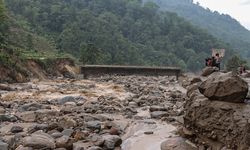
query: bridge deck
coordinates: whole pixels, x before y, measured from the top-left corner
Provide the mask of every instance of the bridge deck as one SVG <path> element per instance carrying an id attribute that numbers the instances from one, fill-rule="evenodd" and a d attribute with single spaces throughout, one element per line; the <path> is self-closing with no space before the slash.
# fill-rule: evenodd
<path id="1" fill-rule="evenodd" d="M 156 67 L 138 66 L 127 66 L 109 65 L 83 65 L 85 66 L 81 66 L 81 72 L 84 76 L 86 78 L 89 76 L 100 76 L 106 74 L 126 75 L 136 75 L 155 76 L 159 75 L 166 76 L 164 75 L 171 76 L 175 76 L 177 77 L 177 79 L 181 72 L 181 69 L 176 67 Z"/>

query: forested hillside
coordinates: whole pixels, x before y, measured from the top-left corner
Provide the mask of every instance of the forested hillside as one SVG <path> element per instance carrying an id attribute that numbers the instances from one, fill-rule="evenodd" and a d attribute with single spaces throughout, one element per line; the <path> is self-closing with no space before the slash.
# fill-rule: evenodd
<path id="1" fill-rule="evenodd" d="M 0 0 L 0 49 L 4 46 L 5 42 L 5 38 L 4 38 L 5 36 L 6 31 L 5 33 L 6 29 L 7 31 L 6 24 L 6 20 L 5 9 L 4 4 L 2 0 Z"/>
<path id="2" fill-rule="evenodd" d="M 250 56 L 250 31 L 245 28 L 236 20 L 230 16 L 225 14 L 220 14 L 216 11 L 212 11 L 208 9 L 206 9 L 202 7 L 198 4 L 194 4 L 192 0 L 144 0 L 144 2 L 149 2 L 147 1 L 155 2 L 157 5 L 161 6 L 161 10 L 163 10 L 177 13 L 179 16 L 183 17 L 199 27 L 206 29 L 207 31 L 216 37 L 231 45 L 236 51 L 240 52 L 243 57 L 249 58 Z"/>
<path id="3" fill-rule="evenodd" d="M 147 3 L 143 4 L 141 0 L 48 0 L 6 0 L 6 5 L 9 11 L 10 16 L 18 21 L 18 23 L 34 34 L 38 34 L 48 39 L 55 44 L 58 50 L 72 54 L 76 57 L 80 58 L 84 63 L 95 64 L 112 64 L 145 65 L 170 66 L 178 66 L 193 71 L 200 69 L 204 64 L 204 58 L 210 56 L 212 48 L 226 48 L 228 57 L 231 55 L 230 47 L 212 36 L 203 30 L 191 25 L 190 23 L 179 17 L 175 13 L 165 12 L 159 12 L 159 7 L 153 3 Z"/>
<path id="4" fill-rule="evenodd" d="M 5 10 L 5 6 L 3 0 L 0 0 L 0 66 L 6 64 L 10 63 L 9 62 L 9 58 L 7 54 L 6 56 L 7 50 L 6 51 L 8 42 L 7 41 L 7 37 L 6 39 L 8 32 L 8 25 L 7 16 Z"/>

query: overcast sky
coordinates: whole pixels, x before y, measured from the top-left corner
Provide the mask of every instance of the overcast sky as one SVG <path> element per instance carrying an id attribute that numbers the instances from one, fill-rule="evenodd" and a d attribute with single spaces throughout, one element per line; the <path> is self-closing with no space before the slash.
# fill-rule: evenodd
<path id="1" fill-rule="evenodd" d="M 249 30 L 250 30 L 250 0 L 194 0 L 195 3 L 199 1 L 200 5 L 206 8 L 208 7 L 211 10 L 215 11 L 215 10 L 221 13 L 228 14 L 237 20 L 244 26 Z"/>

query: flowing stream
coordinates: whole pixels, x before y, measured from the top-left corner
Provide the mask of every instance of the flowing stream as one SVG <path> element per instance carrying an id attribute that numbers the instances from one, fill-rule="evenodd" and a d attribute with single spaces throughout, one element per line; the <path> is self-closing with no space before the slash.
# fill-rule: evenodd
<path id="1" fill-rule="evenodd" d="M 175 127 L 171 125 L 147 120 L 143 121 L 137 121 L 131 125 L 128 129 L 127 133 L 123 136 L 124 140 L 122 146 L 122 150 L 161 150 L 160 146 L 162 142 L 171 137 L 174 136 L 174 132 L 177 131 Z M 144 134 L 147 132 L 151 132 L 154 134 Z"/>
<path id="2" fill-rule="evenodd" d="M 176 127 L 173 126 L 164 122 L 158 121 L 151 119 L 145 119 L 141 120 L 137 120 L 133 121 L 127 129 L 125 135 L 123 135 L 123 139 L 122 150 L 161 150 L 161 143 L 167 139 L 172 137 L 175 136 Z M 137 117 L 146 118 L 150 118 L 149 110 L 147 109 L 138 109 L 138 114 L 136 115 Z"/>

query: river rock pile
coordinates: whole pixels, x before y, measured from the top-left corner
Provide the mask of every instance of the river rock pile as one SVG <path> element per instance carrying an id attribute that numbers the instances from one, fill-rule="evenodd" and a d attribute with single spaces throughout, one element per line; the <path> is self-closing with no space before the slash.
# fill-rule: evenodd
<path id="1" fill-rule="evenodd" d="M 174 78 L 168 77 L 118 76 L 113 76 L 109 77 L 104 77 L 96 79 L 87 84 L 79 84 L 76 80 L 61 81 L 57 81 L 53 83 L 38 83 L 43 85 L 30 84 L 20 84 L 21 88 L 3 85 L 1 93 L 4 95 L 1 99 L 0 106 L 0 150 L 48 150 L 52 149 L 59 150 L 119 150 L 122 143 L 122 136 L 126 131 L 130 120 L 154 119 L 159 120 L 175 121 L 175 117 L 183 115 L 183 104 L 185 95 L 182 89 L 174 89 L 174 85 L 178 84 Z M 89 92 L 101 87 L 100 84 L 104 87 L 112 87 L 112 89 L 103 89 L 103 91 L 108 90 L 109 94 L 102 94 L 102 90 L 94 93 Z M 121 91 L 127 93 L 127 96 L 123 98 L 113 91 Z M 17 93 L 22 94 L 13 98 L 8 97 L 8 92 L 12 92 L 11 94 L 16 95 Z M 25 94 L 30 93 L 31 98 L 23 99 L 22 92 Z M 60 98 L 43 98 L 53 94 L 56 96 L 60 94 Z M 149 113 L 149 115 L 139 115 L 141 110 Z M 74 96 L 74 92 L 78 92 L 78 96 Z M 44 97 L 36 97 L 36 95 L 43 95 Z M 103 86 L 104 83 L 108 83 L 108 86 Z M 116 117 L 120 115 L 122 119 Z M 11 91 L 6 91 L 7 88 Z"/>
<path id="2" fill-rule="evenodd" d="M 47 102 L 38 103 L 36 102 L 25 103 L 27 102 L 1 102 L 0 106 L 3 110 L 0 116 L 0 120 L 1 124 L 0 129 L 1 136 L 0 149 L 3 150 L 14 149 L 19 150 L 46 149 L 69 150 L 80 150 L 87 149 L 91 150 L 108 149 L 115 149 L 115 147 L 119 147 L 122 141 L 119 135 L 123 132 L 119 125 L 115 123 L 115 121 L 107 116 L 90 114 L 86 113 L 83 104 L 86 99 L 82 97 L 67 97 Z M 52 108 L 56 106 L 58 109 Z M 14 112 L 14 115 L 10 114 Z"/>
<path id="3" fill-rule="evenodd" d="M 248 149 L 250 145 L 249 141 L 250 135 L 249 129 L 250 107 L 248 104 L 244 103 L 244 99 L 246 96 L 248 90 L 248 86 L 246 82 L 238 76 L 234 76 L 230 73 L 225 74 L 223 73 L 214 73 L 208 77 L 205 81 L 191 84 L 187 87 L 187 96 L 188 98 L 185 105 L 185 117 L 184 115 L 185 129 L 184 136 L 191 138 L 197 143 L 199 143 L 203 149 L 240 149 L 238 150 Z"/>
<path id="4" fill-rule="evenodd" d="M 123 111 L 124 111 L 125 115 L 130 118 L 134 116 L 137 112 L 137 108 L 148 109 L 152 118 L 161 119 L 165 119 L 171 121 L 175 121 L 174 117 L 183 115 L 183 106 L 185 99 L 185 92 L 181 91 L 182 89 L 173 89 L 173 87 L 177 87 L 175 85 L 179 84 L 174 77 L 161 76 L 157 77 L 133 76 L 106 76 L 96 79 L 92 79 L 95 80 L 105 82 L 110 82 L 122 85 L 124 85 L 126 90 L 134 94 L 126 99 L 121 103 L 124 107 Z"/>

